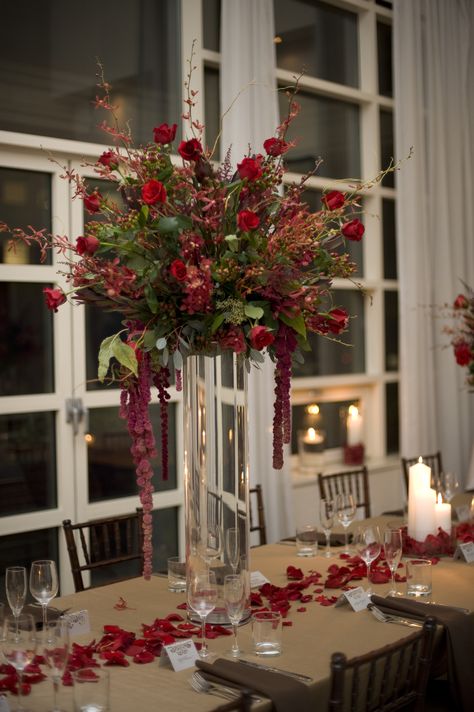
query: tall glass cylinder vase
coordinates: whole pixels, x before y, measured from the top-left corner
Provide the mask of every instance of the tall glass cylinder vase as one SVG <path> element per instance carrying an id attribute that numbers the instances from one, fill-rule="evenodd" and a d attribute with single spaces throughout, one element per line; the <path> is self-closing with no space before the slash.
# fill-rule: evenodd
<path id="1" fill-rule="evenodd" d="M 218 587 L 218 604 L 208 618 L 209 623 L 228 623 L 223 598 L 224 578 L 226 574 L 242 572 L 250 595 L 249 570 L 249 487 L 247 421 L 247 374 L 243 358 L 229 352 L 219 356 L 198 355 L 186 357 L 183 373 L 184 433 L 185 514 L 186 566 L 188 582 L 195 573 L 208 567 L 215 573 Z M 250 615 L 249 607 L 243 620 Z M 197 618 L 190 609 L 190 617 Z"/>

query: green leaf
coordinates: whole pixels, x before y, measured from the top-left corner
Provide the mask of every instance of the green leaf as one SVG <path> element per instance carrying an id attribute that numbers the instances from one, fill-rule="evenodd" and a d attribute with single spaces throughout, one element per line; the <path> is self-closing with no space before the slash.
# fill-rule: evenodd
<path id="1" fill-rule="evenodd" d="M 165 347 L 162 352 L 161 358 L 163 366 L 166 367 L 168 363 L 169 356 L 169 352 L 168 348 Z"/>
<path id="2" fill-rule="evenodd" d="M 214 334 L 224 321 L 225 317 L 225 313 L 221 313 L 216 315 L 212 323 L 211 328 L 211 333 Z"/>
<path id="3" fill-rule="evenodd" d="M 118 338 L 112 342 L 112 353 L 120 364 L 124 366 L 136 376 L 138 373 L 138 364 L 135 351 L 134 349 L 119 338 Z"/>
<path id="4" fill-rule="evenodd" d="M 182 230 L 190 228 L 192 225 L 192 220 L 187 216 L 181 215 L 176 216 L 161 217 L 158 223 L 157 230 L 162 234 L 167 234 L 175 232 L 179 232 Z"/>
<path id="5" fill-rule="evenodd" d="M 147 267 L 150 263 L 141 255 L 137 254 L 133 254 L 125 260 L 127 267 L 135 271 L 139 272 Z"/>
<path id="6" fill-rule="evenodd" d="M 259 351 L 255 349 L 251 349 L 250 352 L 250 356 L 251 360 L 252 360 L 259 363 L 264 363 L 265 359 L 264 355 Z"/>
<path id="7" fill-rule="evenodd" d="M 148 218 L 149 212 L 149 206 L 147 205 L 142 205 L 138 218 L 139 223 L 141 227 L 145 227 Z"/>
<path id="8" fill-rule="evenodd" d="M 235 234 L 231 234 L 229 235 L 228 235 L 224 238 L 226 242 L 227 242 L 230 250 L 235 253 L 238 251 L 239 247 L 239 239 Z"/>
<path id="9" fill-rule="evenodd" d="M 264 314 L 264 310 L 259 306 L 257 306 L 251 303 L 245 305 L 244 311 L 245 315 L 252 319 L 260 319 Z"/>
<path id="10" fill-rule="evenodd" d="M 102 342 L 100 346 L 98 357 L 98 377 L 100 382 L 103 382 L 107 374 L 109 367 L 110 360 L 113 355 L 112 346 L 114 339 L 118 338 L 118 333 L 113 335 L 105 338 Z"/>
<path id="11" fill-rule="evenodd" d="M 179 350 L 175 350 L 173 354 L 173 360 L 174 368 L 177 370 L 182 370 L 183 364 L 183 360 L 182 355 Z"/>
<path id="12" fill-rule="evenodd" d="M 143 346 L 146 351 L 148 351 L 154 348 L 157 336 L 156 329 L 148 330 L 144 333 L 143 341 Z"/>
<path id="13" fill-rule="evenodd" d="M 146 300 L 149 307 L 152 313 L 155 314 L 158 312 L 158 306 L 159 308 L 157 297 L 155 292 L 153 288 L 150 284 L 147 284 L 144 291 Z"/>
<path id="14" fill-rule="evenodd" d="M 306 328 L 303 316 L 301 314 L 296 317 L 292 318 L 280 313 L 279 317 L 281 321 L 282 321 L 293 329 L 299 334 L 305 338 L 306 338 Z"/>
<path id="15" fill-rule="evenodd" d="M 164 337 L 160 337 L 162 338 L 158 338 L 156 342 L 156 348 L 161 351 L 162 350 L 166 347 L 167 343 L 167 339 Z"/>

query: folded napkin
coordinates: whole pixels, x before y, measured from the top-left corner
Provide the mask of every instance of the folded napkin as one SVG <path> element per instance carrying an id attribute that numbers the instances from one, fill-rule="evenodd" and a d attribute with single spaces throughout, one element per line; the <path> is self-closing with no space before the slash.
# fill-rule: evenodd
<path id="1" fill-rule="evenodd" d="M 283 674 L 253 668 L 235 661 L 219 658 L 212 664 L 196 659 L 196 665 L 210 681 L 226 684 L 230 683 L 234 686 L 256 691 L 271 699 L 276 712 L 292 712 L 296 709 L 300 712 L 314 712 L 315 706 L 309 687 L 300 681 Z"/>
<path id="2" fill-rule="evenodd" d="M 446 631 L 448 670 L 448 678 L 453 696 L 457 699 L 460 705 L 460 709 L 466 712 L 473 709 L 474 691 L 474 676 L 473 672 L 474 650 L 474 616 L 472 612 L 467 614 L 447 606 L 427 603 L 392 597 L 383 598 L 373 594 L 370 600 L 385 613 L 400 614 L 421 620 L 427 616 L 433 616 L 439 624 L 443 625 Z"/>
<path id="3" fill-rule="evenodd" d="M 345 538 L 343 533 L 330 533 L 330 546 L 340 546 L 345 545 Z M 324 533 L 317 533 L 317 541 L 319 545 L 324 546 L 326 545 L 326 538 Z M 280 541 L 287 542 L 296 542 L 296 537 L 294 536 L 292 537 L 285 538 Z M 349 532 L 348 537 L 349 544 L 353 539 L 353 534 Z"/>

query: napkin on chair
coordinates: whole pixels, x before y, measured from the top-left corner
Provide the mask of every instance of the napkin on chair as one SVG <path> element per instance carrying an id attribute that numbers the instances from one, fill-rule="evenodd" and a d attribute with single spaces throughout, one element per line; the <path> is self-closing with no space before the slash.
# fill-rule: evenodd
<path id="1" fill-rule="evenodd" d="M 371 599 L 374 604 L 386 613 L 401 614 L 413 618 L 422 619 L 427 616 L 432 616 L 445 628 L 448 665 L 448 678 L 453 696 L 459 701 L 463 710 L 473 709 L 474 699 L 474 674 L 473 670 L 474 652 L 474 613 L 467 614 L 459 610 L 446 606 L 393 597 L 384 598 L 372 594 Z"/>
<path id="2" fill-rule="evenodd" d="M 235 661 L 219 658 L 212 664 L 196 659 L 196 667 L 206 675 L 210 681 L 219 682 L 223 684 L 230 683 L 234 686 L 256 691 L 272 700 L 274 708 L 277 712 L 292 712 L 296 709 L 300 712 L 314 712 L 315 706 L 308 686 L 302 682 L 286 675 L 250 667 Z"/>

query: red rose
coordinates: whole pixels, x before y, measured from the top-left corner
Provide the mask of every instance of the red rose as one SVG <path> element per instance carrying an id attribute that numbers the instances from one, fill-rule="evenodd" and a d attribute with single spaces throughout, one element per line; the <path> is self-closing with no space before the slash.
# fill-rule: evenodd
<path id="1" fill-rule="evenodd" d="M 180 259 L 175 259 L 170 266 L 170 272 L 173 277 L 179 281 L 184 281 L 187 275 L 187 270 L 186 266 L 183 261 L 179 260 Z"/>
<path id="2" fill-rule="evenodd" d="M 260 165 L 262 157 L 263 156 L 257 155 L 255 159 L 247 157 L 243 159 L 241 163 L 237 164 L 237 168 L 240 178 L 243 179 L 247 178 L 249 181 L 253 181 L 259 178 L 262 174 L 262 170 Z"/>
<path id="3" fill-rule="evenodd" d="M 92 235 L 86 236 L 81 236 L 77 238 L 76 243 L 76 250 L 79 255 L 93 256 L 95 252 L 96 252 L 100 245 L 98 238 Z"/>
<path id="4" fill-rule="evenodd" d="M 339 191 L 334 190 L 326 194 L 322 197 L 322 201 L 328 210 L 332 211 L 340 208 L 344 205 L 345 199 L 344 194 Z"/>
<path id="5" fill-rule="evenodd" d="M 59 306 L 66 302 L 66 297 L 61 289 L 54 289 L 46 286 L 43 290 L 45 296 L 46 304 L 48 308 L 57 312 Z"/>
<path id="6" fill-rule="evenodd" d="M 286 142 L 284 140 L 272 137 L 264 141 L 263 145 L 265 150 L 267 154 L 273 157 L 279 156 L 287 152 L 290 147 L 290 145 Z"/>
<path id="7" fill-rule="evenodd" d="M 269 345 L 273 342 L 275 338 L 271 331 L 265 326 L 261 325 L 257 325 L 252 328 L 249 333 L 249 337 L 252 348 L 259 351 Z"/>
<path id="8" fill-rule="evenodd" d="M 257 228 L 260 223 L 260 220 L 257 214 L 250 210 L 244 210 L 239 212 L 237 216 L 237 220 L 238 226 L 241 231 L 246 232 Z"/>
<path id="9" fill-rule="evenodd" d="M 113 170 L 113 169 L 117 167 L 118 163 L 116 154 L 111 151 L 106 151 L 99 157 L 98 162 L 104 166 L 109 168 Z"/>
<path id="10" fill-rule="evenodd" d="M 237 353 L 241 353 L 246 351 L 246 345 L 244 335 L 242 331 L 239 327 L 231 326 L 226 333 L 220 336 L 219 341 L 220 346 L 224 349 L 229 349 Z"/>
<path id="11" fill-rule="evenodd" d="M 344 236 L 348 239 L 354 241 L 360 241 L 365 231 L 365 227 L 359 219 L 354 219 L 349 222 L 343 224 L 341 229 Z"/>
<path id="12" fill-rule="evenodd" d="M 174 141 L 176 135 L 177 125 L 175 122 L 171 127 L 167 123 L 163 123 L 153 129 L 154 135 L 154 142 L 160 144 L 168 144 Z"/>
<path id="13" fill-rule="evenodd" d="M 457 364 L 461 366 L 467 366 L 474 359 L 474 355 L 468 343 L 462 341 L 457 343 L 454 347 L 454 352 Z"/>
<path id="14" fill-rule="evenodd" d="M 466 297 L 462 294 L 459 294 L 454 302 L 454 309 L 464 309 L 468 307 L 469 303 Z"/>
<path id="15" fill-rule="evenodd" d="M 87 210 L 91 213 L 96 213 L 100 211 L 100 202 L 102 198 L 101 194 L 97 191 L 89 195 L 84 196 L 84 205 Z"/>
<path id="16" fill-rule="evenodd" d="M 162 203 L 166 202 L 167 194 L 166 189 L 163 184 L 159 181 L 152 179 L 146 183 L 142 186 L 141 190 L 141 194 L 144 202 L 149 205 L 153 205 L 157 203 Z"/>
<path id="17" fill-rule="evenodd" d="M 197 139 L 193 138 L 193 139 L 186 141 L 181 141 L 178 148 L 178 152 L 184 160 L 191 161 L 197 161 L 202 154 L 203 151 L 201 143 Z"/>
<path id="18" fill-rule="evenodd" d="M 348 314 L 344 309 L 336 308 L 330 311 L 328 317 L 327 325 L 330 331 L 335 334 L 339 334 L 347 328 L 348 322 Z"/>

